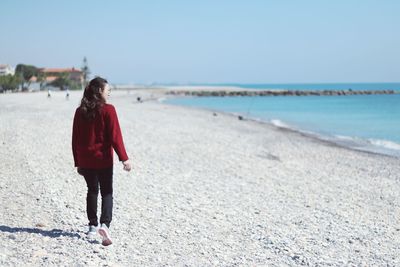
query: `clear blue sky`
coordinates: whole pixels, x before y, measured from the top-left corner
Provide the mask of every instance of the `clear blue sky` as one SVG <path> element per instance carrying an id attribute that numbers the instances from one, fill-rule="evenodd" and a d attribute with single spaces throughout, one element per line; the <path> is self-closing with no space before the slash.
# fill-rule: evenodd
<path id="1" fill-rule="evenodd" d="M 81 67 L 83 56 L 87 57 L 93 75 L 101 75 L 113 83 L 149 83 L 154 82 L 239 83 L 352 82 L 400 82 L 400 1 L 394 0 L 247 0 L 206 0 L 198 1 L 182 0 L 104 1 L 74 0 L 65 1 L 49 0 L 0 0 L 1 39 L 0 44 L 0 62 L 15 65 L 19 63 L 31 64 L 40 67 Z"/>

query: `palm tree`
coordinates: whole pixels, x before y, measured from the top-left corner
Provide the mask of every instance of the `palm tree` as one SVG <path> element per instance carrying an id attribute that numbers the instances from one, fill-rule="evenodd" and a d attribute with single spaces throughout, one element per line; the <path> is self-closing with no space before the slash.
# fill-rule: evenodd
<path id="1" fill-rule="evenodd" d="M 88 62 L 86 56 L 85 56 L 83 60 L 83 64 L 81 70 L 83 74 L 83 86 L 84 88 L 87 84 L 89 78 L 90 72 L 89 65 L 88 67 Z"/>

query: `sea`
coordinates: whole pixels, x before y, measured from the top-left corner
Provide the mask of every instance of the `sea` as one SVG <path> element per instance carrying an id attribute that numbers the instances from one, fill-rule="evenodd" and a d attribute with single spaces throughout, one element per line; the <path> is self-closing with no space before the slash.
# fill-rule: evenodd
<path id="1" fill-rule="evenodd" d="M 336 96 L 269 96 L 207 97 L 180 97 L 167 99 L 166 102 L 170 104 L 202 108 L 217 111 L 231 113 L 247 118 L 261 121 L 304 133 L 314 137 L 354 149 L 388 155 L 400 158 L 400 83 L 340 83 L 318 84 L 241 84 L 228 83 L 224 84 L 205 84 L 205 86 L 233 86 L 243 88 L 260 89 L 317 90 L 394 90 L 397 94 L 389 95 L 358 95 Z"/>

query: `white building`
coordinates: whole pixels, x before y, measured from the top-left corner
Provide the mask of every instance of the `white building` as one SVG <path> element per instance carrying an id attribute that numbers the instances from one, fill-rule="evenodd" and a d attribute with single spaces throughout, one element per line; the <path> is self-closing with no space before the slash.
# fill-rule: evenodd
<path id="1" fill-rule="evenodd" d="M 7 64 L 0 64 L 0 76 L 7 75 L 9 74 L 14 75 L 15 71 L 15 69 L 9 65 Z"/>

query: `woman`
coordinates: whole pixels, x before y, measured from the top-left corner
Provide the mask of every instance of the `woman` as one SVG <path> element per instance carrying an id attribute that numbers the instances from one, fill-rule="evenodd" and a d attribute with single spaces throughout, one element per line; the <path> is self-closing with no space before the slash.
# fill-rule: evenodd
<path id="1" fill-rule="evenodd" d="M 113 196 L 113 148 L 123 165 L 123 169 L 127 171 L 131 171 L 131 166 L 125 149 L 117 115 L 114 106 L 106 103 L 110 93 L 110 89 L 107 80 L 96 76 L 86 87 L 80 105 L 76 110 L 73 124 L 72 143 L 72 147 L 75 165 L 79 174 L 84 175 L 87 185 L 87 215 L 89 222 L 89 235 L 96 234 L 98 225 L 97 208 L 97 201 L 99 186 L 102 198 L 102 202 L 100 222 L 101 226 L 98 231 L 103 238 L 102 244 L 106 246 L 112 244 L 109 229 L 112 218 Z"/>

